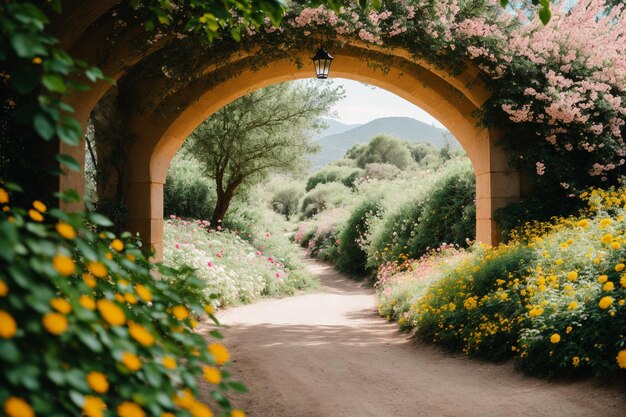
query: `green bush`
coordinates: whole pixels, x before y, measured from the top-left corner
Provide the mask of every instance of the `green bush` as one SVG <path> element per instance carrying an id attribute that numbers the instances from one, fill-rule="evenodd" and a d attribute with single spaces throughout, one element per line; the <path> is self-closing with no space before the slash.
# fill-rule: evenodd
<path id="1" fill-rule="evenodd" d="M 164 212 L 169 215 L 172 214 L 182 217 L 189 218 L 210 218 L 214 210 L 216 199 L 215 191 L 208 181 L 199 162 L 190 156 L 184 155 L 177 155 L 172 162 L 169 169 L 164 187 Z"/>
<path id="2" fill-rule="evenodd" d="M 351 192 L 349 188 L 342 184 L 334 182 L 329 183 L 320 184 L 310 191 L 303 197 L 301 205 L 302 217 L 305 218 L 309 218 L 327 209 L 340 206 L 347 202 L 351 197 Z"/>
<path id="3" fill-rule="evenodd" d="M 179 270 L 152 263 L 142 254 L 139 245 L 128 233 L 118 237 L 106 230 L 113 224 L 100 214 L 66 213 L 56 209 L 49 210 L 38 200 L 28 210 L 9 206 L 9 194 L 0 187 L 0 248 L 0 342 L 0 402 L 8 415 L 91 416 L 108 415 L 125 410 L 140 415 L 160 416 L 164 413 L 210 413 L 208 406 L 198 402 L 198 378 L 204 374 L 213 384 L 210 389 L 220 408 L 230 410 L 230 404 L 223 393 L 230 388 L 243 389 L 240 384 L 230 380 L 229 373 L 218 368 L 229 360 L 228 350 L 214 340 L 208 345 L 203 335 L 193 331 L 197 319 L 212 310 L 201 303 L 196 290 L 200 283 L 187 269 Z M 170 282 L 180 275 L 188 277 L 181 289 L 172 286 Z"/>
<path id="4" fill-rule="evenodd" d="M 368 231 L 369 218 L 381 215 L 381 210 L 380 203 L 375 201 L 366 200 L 358 205 L 352 210 L 346 224 L 338 237 L 339 243 L 337 256 L 334 260 L 336 266 L 341 271 L 357 275 L 364 275 L 367 271 L 367 253 L 364 249 L 363 242 Z"/>
<path id="5" fill-rule="evenodd" d="M 304 193 L 301 188 L 297 184 L 292 184 L 281 187 L 275 190 L 271 198 L 271 206 L 274 211 L 285 216 L 288 221 L 292 216 L 298 212 L 299 206 L 299 202 Z"/>
<path id="6" fill-rule="evenodd" d="M 411 296 L 412 284 L 394 276 L 385 279 L 382 287 L 380 313 L 399 320 L 401 327 L 416 327 L 418 334 L 425 339 L 467 354 L 497 360 L 515 357 L 517 365 L 525 372 L 540 376 L 583 375 L 593 373 L 602 377 L 626 371 L 626 252 L 624 235 L 626 228 L 626 189 L 605 191 L 593 190 L 588 197 L 589 206 L 579 218 L 554 219 L 551 224 L 531 223 L 512 233 L 512 243 L 495 247 L 473 247 L 471 253 L 458 263 L 436 267 L 434 275 L 439 277 L 422 297 L 418 287 Z"/>
<path id="7" fill-rule="evenodd" d="M 394 165 L 401 170 L 407 169 L 413 160 L 407 143 L 395 137 L 387 135 L 377 135 L 369 140 L 365 148 L 357 148 L 351 153 L 354 157 L 358 155 L 357 165 L 363 169 L 367 164 L 378 163 Z"/>
<path id="8" fill-rule="evenodd" d="M 351 187 L 357 178 L 362 175 L 363 170 L 359 168 L 347 166 L 328 166 L 309 177 L 306 186 L 306 191 L 308 192 L 314 189 L 318 185 L 333 182 L 341 183 L 347 187 Z"/>
<path id="9" fill-rule="evenodd" d="M 493 360 L 503 360 L 513 356 L 512 347 L 516 344 L 519 333 L 520 324 L 519 317 L 523 313 L 520 277 L 524 276 L 532 259 L 532 250 L 522 245 L 508 247 L 503 246 L 495 250 L 476 249 L 463 265 L 448 273 L 430 287 L 426 295 L 415 304 L 419 311 L 417 318 L 417 333 L 424 339 L 438 343 L 453 350 L 460 350 L 469 355 L 482 357 Z"/>
<path id="10" fill-rule="evenodd" d="M 434 184 L 421 210 L 419 227 L 415 236 L 409 241 L 409 247 L 412 254 L 421 255 L 429 248 L 436 247 L 444 243 L 465 245 L 467 239 L 474 240 L 476 233 L 476 216 L 475 193 L 476 186 L 475 177 L 469 162 L 458 166 L 452 165 L 447 174 Z"/>

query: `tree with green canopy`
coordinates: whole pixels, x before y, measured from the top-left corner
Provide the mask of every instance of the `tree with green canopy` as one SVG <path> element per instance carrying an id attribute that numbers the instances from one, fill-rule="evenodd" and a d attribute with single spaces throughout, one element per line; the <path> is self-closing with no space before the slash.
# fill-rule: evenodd
<path id="1" fill-rule="evenodd" d="M 400 169 L 406 169 L 412 161 L 412 156 L 406 142 L 391 136 L 385 134 L 376 136 L 370 140 L 365 149 L 359 157 L 357 162 L 358 166 L 364 168 L 367 164 L 374 163 L 381 163 L 394 165 Z"/>
<path id="2" fill-rule="evenodd" d="M 260 183 L 270 174 L 286 174 L 302 172 L 308 165 L 307 156 L 319 150 L 310 137 L 310 133 L 322 126 L 320 117 L 329 114 L 331 107 L 344 96 L 343 89 L 331 85 L 309 82 L 296 84 L 288 83 L 278 84 L 259 90 L 241 98 L 224 107 L 205 121 L 193 132 L 185 146 L 188 151 L 203 164 L 206 174 L 215 181 L 217 199 L 211 222 L 216 224 L 223 219 L 234 196 L 244 187 Z"/>

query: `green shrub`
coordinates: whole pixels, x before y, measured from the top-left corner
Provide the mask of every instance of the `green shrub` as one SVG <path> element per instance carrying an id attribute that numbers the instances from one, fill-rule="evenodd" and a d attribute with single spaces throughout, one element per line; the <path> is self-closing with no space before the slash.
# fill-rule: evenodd
<path id="1" fill-rule="evenodd" d="M 271 198 L 271 206 L 274 211 L 285 216 L 288 221 L 292 216 L 298 212 L 300 199 L 304 193 L 301 188 L 297 184 L 292 184 L 281 187 L 275 190 Z"/>
<path id="2" fill-rule="evenodd" d="M 230 410 L 230 405 L 223 393 L 230 388 L 242 389 L 241 385 L 230 380 L 229 373 L 216 368 L 228 361 L 228 350 L 214 340 L 208 347 L 204 336 L 192 330 L 205 310 L 196 290 L 200 283 L 187 268 L 178 270 L 149 262 L 129 233 L 117 237 L 106 229 L 112 225 L 109 220 L 98 214 L 66 213 L 56 209 L 49 210 L 38 200 L 28 210 L 9 206 L 9 194 L 0 187 L 0 247 L 0 343 L 0 402 L 15 415 L 66 416 L 113 414 L 121 407 L 142 415 L 158 416 L 167 413 L 181 414 L 181 396 L 186 397 L 185 408 L 209 414 L 207 406 L 198 402 L 198 380 L 205 369 L 216 372 L 223 382 L 210 388 L 221 409 Z M 187 277 L 182 288 L 173 287 L 170 282 L 180 275 Z"/>
<path id="3" fill-rule="evenodd" d="M 336 266 L 341 271 L 357 275 L 364 275 L 367 271 L 367 254 L 362 244 L 368 231 L 368 220 L 372 217 L 381 215 L 381 210 L 380 203 L 375 201 L 366 200 L 353 209 L 348 220 L 338 238 L 339 242 L 338 251 L 338 255 L 334 260 Z"/>
<path id="4" fill-rule="evenodd" d="M 408 245 L 412 254 L 421 255 L 430 247 L 436 247 L 444 243 L 465 245 L 467 239 L 474 240 L 476 233 L 475 177 L 469 162 L 457 165 L 452 165 L 441 179 L 435 183 L 428 195 L 420 214 L 420 222 L 415 236 L 410 241 Z"/>
<path id="5" fill-rule="evenodd" d="M 363 174 L 363 169 L 347 166 L 328 166 L 309 177 L 306 186 L 306 191 L 308 192 L 314 189 L 318 185 L 333 182 L 341 183 L 346 186 L 351 187 L 356 179 Z"/>
<path id="6" fill-rule="evenodd" d="M 186 155 L 177 155 L 172 162 L 169 169 L 164 187 L 164 212 L 187 218 L 210 218 L 214 210 L 216 199 L 215 191 L 208 181 L 199 162 L 191 157 Z"/>
<path id="7" fill-rule="evenodd" d="M 302 216 L 305 218 L 309 218 L 327 209 L 340 206 L 347 202 L 351 197 L 351 192 L 349 188 L 344 185 L 339 183 L 332 182 L 330 183 L 320 184 L 310 191 L 303 197 L 301 205 Z"/>
<path id="8" fill-rule="evenodd" d="M 351 157 L 358 157 L 357 161 L 357 165 L 362 168 L 371 163 L 378 163 L 394 165 L 401 170 L 407 169 L 413 160 L 407 143 L 395 137 L 387 135 L 377 135 L 369 140 L 365 148 L 359 147 L 349 150 L 346 156 Z"/>
<path id="9" fill-rule="evenodd" d="M 521 289 L 523 284 L 519 277 L 524 277 L 532 258 L 532 249 L 522 245 L 502 246 L 496 249 L 477 248 L 463 264 L 446 274 L 429 288 L 427 294 L 415 303 L 414 308 L 418 311 L 417 320 L 417 334 L 426 340 L 438 343 L 452 350 L 460 350 L 471 356 L 478 356 L 494 360 L 502 360 L 512 357 L 515 352 L 511 349 L 517 342 L 520 326 L 519 316 L 523 311 Z"/>

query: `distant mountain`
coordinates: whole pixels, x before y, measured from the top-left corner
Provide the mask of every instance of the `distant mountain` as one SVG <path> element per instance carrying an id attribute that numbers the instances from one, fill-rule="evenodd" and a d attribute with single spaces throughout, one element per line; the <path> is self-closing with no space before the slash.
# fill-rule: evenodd
<path id="1" fill-rule="evenodd" d="M 328 126 L 327 128 L 318 133 L 316 131 L 313 135 L 313 140 L 316 141 L 325 137 L 343 133 L 354 128 L 361 126 L 360 124 L 345 124 L 339 121 L 332 119 L 325 119 L 324 121 Z"/>
<path id="2" fill-rule="evenodd" d="M 376 119 L 365 124 L 350 128 L 342 132 L 330 134 L 321 138 L 317 142 L 321 147 L 321 151 L 309 158 L 315 170 L 320 168 L 333 160 L 341 158 L 349 148 L 358 143 L 366 143 L 373 137 L 380 134 L 388 134 L 410 142 L 429 142 L 439 149 L 445 144 L 446 134 L 453 146 L 458 146 L 458 142 L 446 130 L 406 117 L 389 117 Z M 343 125 L 339 122 L 332 120 L 332 122 Z"/>

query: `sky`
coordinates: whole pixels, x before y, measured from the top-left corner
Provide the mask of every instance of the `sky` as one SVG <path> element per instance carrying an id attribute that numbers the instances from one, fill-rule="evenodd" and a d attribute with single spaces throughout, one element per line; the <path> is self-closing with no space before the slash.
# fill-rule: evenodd
<path id="1" fill-rule="evenodd" d="M 428 124 L 433 124 L 438 127 L 443 127 L 443 125 L 423 110 L 413 104 L 386 90 L 367 84 L 350 80 L 338 78 L 331 79 L 335 85 L 343 85 L 346 92 L 346 98 L 338 103 L 333 109 L 337 114 L 334 118 L 346 124 L 362 124 L 381 117 L 410 117 L 421 121 Z"/>

